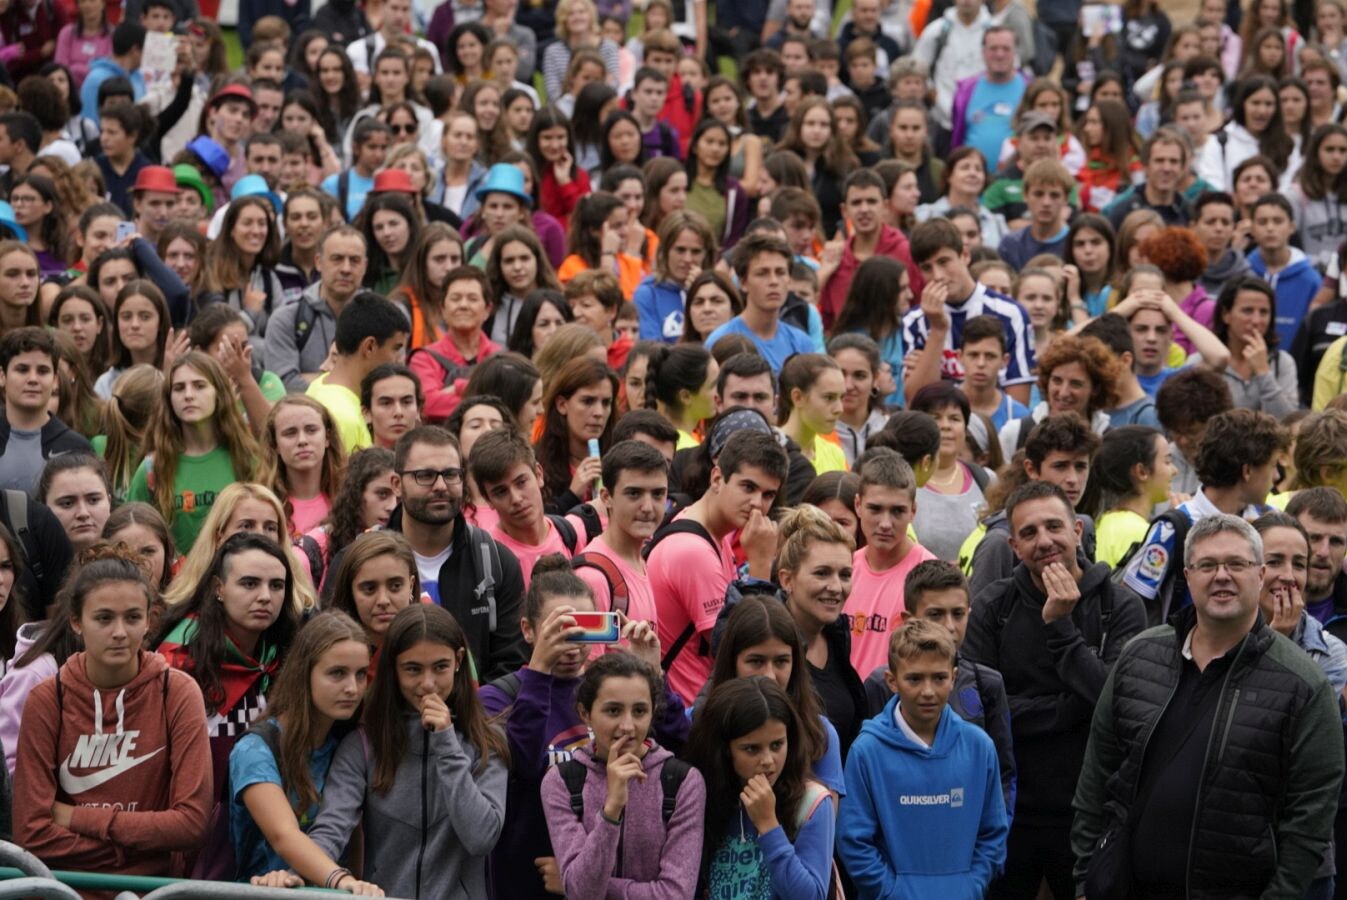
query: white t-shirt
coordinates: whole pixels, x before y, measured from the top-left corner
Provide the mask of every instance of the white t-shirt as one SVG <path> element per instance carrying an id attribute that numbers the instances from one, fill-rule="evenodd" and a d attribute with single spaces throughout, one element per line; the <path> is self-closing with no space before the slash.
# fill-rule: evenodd
<path id="1" fill-rule="evenodd" d="M 421 587 L 423 603 L 427 599 L 440 606 L 441 598 L 438 581 L 441 569 L 448 559 L 452 551 L 452 544 L 434 556 L 424 556 L 414 551 L 414 555 Z"/>

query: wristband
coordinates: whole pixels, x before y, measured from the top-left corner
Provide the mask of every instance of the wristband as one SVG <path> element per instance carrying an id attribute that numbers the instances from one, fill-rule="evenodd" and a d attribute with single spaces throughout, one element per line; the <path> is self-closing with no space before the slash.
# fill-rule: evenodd
<path id="1" fill-rule="evenodd" d="M 624 815 L 620 814 L 617 819 L 610 818 L 604 810 L 601 810 L 601 816 L 603 820 L 614 826 L 620 826 Z"/>
<path id="2" fill-rule="evenodd" d="M 343 867 L 339 867 L 330 872 L 325 881 L 323 886 L 327 889 L 334 889 L 341 879 L 347 876 L 353 876 L 353 873 L 347 868 Z"/>

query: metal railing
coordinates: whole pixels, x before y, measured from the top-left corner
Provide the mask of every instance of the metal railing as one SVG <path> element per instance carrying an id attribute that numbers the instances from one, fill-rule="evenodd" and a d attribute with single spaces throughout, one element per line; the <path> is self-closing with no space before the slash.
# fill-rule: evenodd
<path id="1" fill-rule="evenodd" d="M 80 895 L 72 888 L 50 878 L 34 877 L 22 877 L 0 882 L 0 900 L 26 900 L 26 898 L 40 898 L 40 900 L 80 900 Z"/>

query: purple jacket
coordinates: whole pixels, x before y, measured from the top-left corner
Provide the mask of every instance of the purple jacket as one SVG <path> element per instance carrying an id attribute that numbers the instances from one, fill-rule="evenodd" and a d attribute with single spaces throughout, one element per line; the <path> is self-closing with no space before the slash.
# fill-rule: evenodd
<path id="1" fill-rule="evenodd" d="M 726 209 L 725 232 L 720 236 L 720 246 L 723 251 L 733 247 L 742 236 L 753 214 L 753 203 L 745 189 L 737 179 L 729 177 L 726 195 Z"/>
<path id="2" fill-rule="evenodd" d="M 571 758 L 589 743 L 587 729 L 577 715 L 575 697 L 580 679 L 562 679 L 524 667 L 517 671 L 518 691 L 512 699 L 497 682 L 483 686 L 478 694 L 489 717 L 510 710 L 505 726 L 510 749 L 511 767 L 507 791 L 505 827 L 491 855 L 490 878 L 495 898 L 555 900 L 555 896 L 547 894 L 532 860 L 553 855 L 540 793 L 543 778 L 556 762 Z M 686 739 L 688 723 L 682 702 L 666 686 L 665 707 L 654 729 L 661 743 L 680 749 Z"/>
<path id="3" fill-rule="evenodd" d="M 1193 291 L 1179 304 L 1180 308 L 1196 322 L 1210 329 L 1215 314 L 1216 300 L 1207 294 L 1203 287 L 1199 284 L 1195 283 Z M 1188 353 L 1193 353 L 1195 349 L 1190 339 L 1180 331 L 1176 329 L 1173 336 L 1174 342 L 1178 344 Z"/>
<path id="4" fill-rule="evenodd" d="M 955 148 L 963 145 L 967 131 L 966 116 L 967 108 L 978 82 L 985 76 L 985 72 L 960 80 L 957 84 L 952 107 L 952 129 L 950 147 Z M 998 160 L 986 160 L 989 170 L 995 171 L 998 167 Z M 1031 79 L 1021 70 L 1018 75 L 1027 85 Z"/>
<path id="5" fill-rule="evenodd" d="M 567 897 L 584 898 L 641 896 L 656 900 L 679 900 L 695 894 L 701 858 L 706 795 L 704 781 L 697 769 L 690 769 L 678 792 L 675 809 L 666 829 L 663 819 L 663 792 L 660 775 L 664 762 L 674 755 L 657 745 L 651 745 L 642 762 L 645 780 L 632 779 L 628 786 L 628 801 L 620 824 L 614 825 L 601 815 L 607 792 L 606 765 L 585 748 L 573 757 L 586 767 L 583 822 L 572 811 L 569 791 L 555 767 L 543 777 L 541 796 L 563 886 Z"/>

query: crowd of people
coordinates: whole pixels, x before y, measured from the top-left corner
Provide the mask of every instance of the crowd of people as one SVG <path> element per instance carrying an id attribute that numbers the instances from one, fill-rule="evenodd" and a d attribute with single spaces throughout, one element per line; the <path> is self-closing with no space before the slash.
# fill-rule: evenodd
<path id="1" fill-rule="evenodd" d="M 951 3 L 661 0 L 363 0 L 239 3 L 243 66 L 232 69 L 213 0 L 12 0 L 0 13 L 0 650 L 0 744 L 5 752 L 0 831 L 54 869 L 231 881 L 411 898 L 1022 898 L 1331 897 L 1347 875 L 1344 727 L 1347 714 L 1347 142 L 1347 9 L 1342 0 L 1201 0 L 1195 22 L 1173 23 L 1155 0 Z"/>

